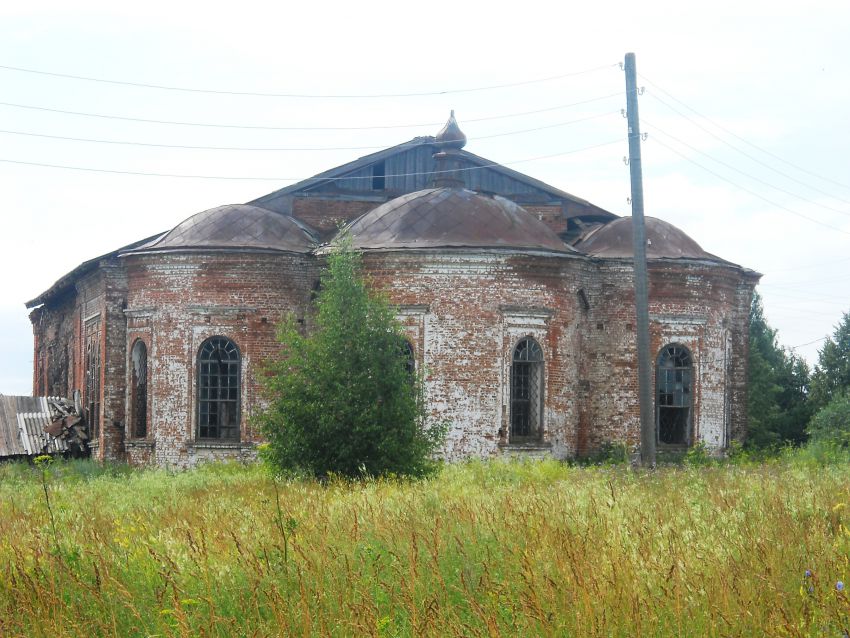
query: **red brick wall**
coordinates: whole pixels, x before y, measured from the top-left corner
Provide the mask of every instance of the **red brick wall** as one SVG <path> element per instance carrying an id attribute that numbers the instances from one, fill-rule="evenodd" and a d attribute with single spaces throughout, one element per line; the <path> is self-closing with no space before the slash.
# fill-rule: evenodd
<path id="1" fill-rule="evenodd" d="M 264 253 L 189 253 L 130 256 L 104 265 L 78 282 L 76 290 L 32 313 L 36 360 L 34 391 L 41 395 L 49 378 L 56 378 L 49 352 L 69 350 L 69 388 L 85 388 L 85 322 L 100 321 L 102 358 L 100 438 L 94 456 L 112 460 L 126 455 L 131 462 L 186 466 L 207 458 L 250 457 L 259 438 L 249 418 L 262 402 L 258 381 L 262 361 L 276 352 L 275 326 L 285 313 L 292 313 L 310 327 L 309 300 L 321 263 L 315 257 Z M 638 445 L 639 425 L 631 264 L 625 260 L 593 260 L 579 256 L 552 256 L 490 251 L 435 251 L 379 252 L 364 255 L 364 265 L 375 287 L 385 290 L 396 305 L 427 378 L 431 417 L 450 423 L 446 457 L 491 456 L 509 451 L 510 362 L 514 344 L 528 334 L 539 341 L 545 356 L 544 441 L 558 457 L 590 453 L 610 441 Z M 651 351 L 654 357 L 666 343 L 681 343 L 691 350 L 694 360 L 693 436 L 714 447 L 746 434 L 747 319 L 754 280 L 734 267 L 693 262 L 657 261 L 650 264 Z M 242 357 L 241 440 L 235 444 L 213 445 L 196 442 L 196 356 L 202 340 L 215 335 L 227 336 L 239 346 Z M 137 338 L 148 346 L 149 435 L 142 441 L 125 437 L 129 355 Z"/>
<path id="2" fill-rule="evenodd" d="M 380 202 L 368 201 L 349 201 L 337 199 L 322 199 L 313 197 L 305 198 L 295 198 L 292 207 L 292 214 L 318 232 L 322 241 L 326 241 L 335 234 L 340 223 L 350 221 L 380 205 Z"/>
<path id="3" fill-rule="evenodd" d="M 747 319 L 754 281 L 746 281 L 736 268 L 690 262 L 656 261 L 649 264 L 650 353 L 655 367 L 655 359 L 663 346 L 672 343 L 684 344 L 691 352 L 694 364 L 693 437 L 714 448 L 728 445 L 729 439 L 741 439 L 746 429 L 746 379 L 748 356 Z M 581 434 L 580 454 L 599 449 L 606 441 L 622 441 L 633 446 L 639 445 L 640 435 L 636 361 L 635 315 L 631 264 L 623 260 L 610 260 L 600 264 L 598 275 L 588 280 L 589 311 L 588 316 L 582 376 L 589 385 L 587 413 L 582 422 L 589 429 Z"/>
<path id="4" fill-rule="evenodd" d="M 559 234 L 567 230 L 568 223 L 566 217 L 563 215 L 561 206 L 546 206 L 526 205 L 522 207 L 535 216 L 541 221 L 551 228 L 555 233 Z"/>
<path id="5" fill-rule="evenodd" d="M 543 440 L 558 457 L 573 454 L 578 413 L 575 392 L 578 368 L 577 297 L 572 293 L 583 259 L 566 257 L 540 257 L 495 253 L 473 253 L 460 250 L 428 253 L 392 253 L 367 255 L 364 262 L 374 285 L 387 292 L 394 305 L 420 307 L 418 318 L 408 315 L 404 324 L 417 348 L 418 364 L 426 369 L 426 394 L 432 418 L 450 424 L 445 454 L 449 459 L 500 454 L 508 440 L 510 392 L 508 385 L 513 348 L 522 336 L 532 335 L 542 347 L 545 360 L 545 400 Z"/>
<path id="6" fill-rule="evenodd" d="M 33 394 L 39 396 L 57 393 L 70 398 L 75 390 L 81 390 L 84 406 L 95 400 L 101 405 L 97 422 L 90 418 L 88 425 L 90 432 L 95 438 L 91 441 L 94 458 L 116 460 L 123 458 L 122 436 L 124 409 L 121 397 L 123 390 L 123 360 L 116 355 L 116 347 L 123 342 L 124 319 L 121 312 L 126 294 L 123 271 L 117 261 L 104 260 L 96 270 L 81 277 L 72 288 L 30 313 L 34 333 L 35 357 Z M 86 397 L 85 328 L 87 324 L 98 324 L 101 360 L 98 397 Z M 67 380 L 59 387 L 48 382 L 59 377 Z M 66 353 L 61 361 L 55 356 L 58 352 Z M 59 366 L 64 366 L 67 370 L 57 371 Z"/>
<path id="7" fill-rule="evenodd" d="M 135 255 L 126 258 L 129 287 L 127 336 L 120 350 L 126 362 L 134 340 L 142 337 L 148 344 L 150 415 L 148 440 L 132 442 L 131 461 L 143 462 L 151 458 L 161 465 L 187 466 L 205 458 L 254 456 L 253 447 L 260 439 L 249 418 L 262 402 L 258 380 L 263 362 L 277 351 L 276 325 L 288 312 L 303 320 L 311 289 L 317 275 L 312 258 L 291 255 L 246 253 Z M 206 338 L 219 335 L 237 343 L 241 356 L 241 441 L 217 444 L 196 442 L 196 361 L 198 349 Z"/>

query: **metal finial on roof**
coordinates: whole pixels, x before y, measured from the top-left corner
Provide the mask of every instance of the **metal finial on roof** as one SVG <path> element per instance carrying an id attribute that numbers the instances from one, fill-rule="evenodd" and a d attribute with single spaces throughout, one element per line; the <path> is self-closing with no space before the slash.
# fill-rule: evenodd
<path id="1" fill-rule="evenodd" d="M 465 135 L 460 129 L 454 114 L 454 110 L 451 110 L 449 120 L 437 134 L 435 139 L 440 149 L 461 149 L 465 146 L 467 139 Z"/>

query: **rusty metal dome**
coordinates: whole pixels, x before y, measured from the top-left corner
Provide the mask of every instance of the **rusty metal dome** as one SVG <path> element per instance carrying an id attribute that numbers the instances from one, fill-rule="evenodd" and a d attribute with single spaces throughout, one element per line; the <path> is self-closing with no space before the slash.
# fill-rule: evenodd
<path id="1" fill-rule="evenodd" d="M 705 251 L 692 239 L 681 230 L 669 223 L 657 218 L 645 217 L 645 224 L 647 241 L 646 254 L 648 259 L 705 259 L 715 261 L 724 261 Z M 574 246 L 579 251 L 594 257 L 617 258 L 630 258 L 634 255 L 633 244 L 633 225 L 631 217 L 622 217 L 593 230 Z"/>
<path id="2" fill-rule="evenodd" d="M 438 148 L 459 150 L 463 148 L 467 141 L 467 137 L 461 130 L 455 117 L 454 110 L 451 110 L 449 119 L 440 131 L 436 134 L 435 141 Z"/>
<path id="3" fill-rule="evenodd" d="M 204 211 L 190 217 L 162 236 L 126 253 L 196 250 L 254 250 L 308 253 L 315 247 L 316 241 L 306 227 L 292 217 L 252 205 L 235 204 L 221 206 Z"/>
<path id="4" fill-rule="evenodd" d="M 516 203 L 499 196 L 482 195 L 467 189 L 444 187 L 421 190 L 391 200 L 365 214 L 350 225 L 349 230 L 354 248 L 366 250 L 463 247 L 476 248 L 519 248 L 564 253 L 575 253 L 573 249 L 561 241 L 550 228 Z"/>

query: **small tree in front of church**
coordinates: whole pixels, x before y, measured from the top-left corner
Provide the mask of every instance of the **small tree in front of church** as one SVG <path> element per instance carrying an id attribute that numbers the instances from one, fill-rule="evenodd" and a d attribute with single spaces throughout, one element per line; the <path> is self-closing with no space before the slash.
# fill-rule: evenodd
<path id="1" fill-rule="evenodd" d="M 304 336 L 292 319 L 284 321 L 278 328 L 281 356 L 269 365 L 264 383 L 269 405 L 257 420 L 268 442 L 263 451 L 265 460 L 278 470 L 303 472 L 320 477 L 336 474 L 349 477 L 392 475 L 424 476 L 435 468 L 434 454 L 442 440 L 442 430 L 438 425 L 427 426 L 421 381 L 410 368 L 407 344 L 390 306 L 382 296 L 371 294 L 361 273 L 361 257 L 344 237 L 340 245 L 328 255 L 328 264 L 317 296 L 314 329 Z"/>

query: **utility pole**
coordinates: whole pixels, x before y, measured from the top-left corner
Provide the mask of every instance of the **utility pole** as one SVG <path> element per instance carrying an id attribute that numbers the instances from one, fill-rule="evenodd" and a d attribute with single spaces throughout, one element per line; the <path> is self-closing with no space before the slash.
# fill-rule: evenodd
<path id="1" fill-rule="evenodd" d="M 656 439 L 652 393 L 652 370 L 649 347 L 648 282 L 646 255 L 646 236 L 644 216 L 641 157 L 635 53 L 626 53 L 624 66 L 626 85 L 627 113 L 633 233 L 634 273 L 634 287 L 636 312 L 637 346 L 641 435 L 641 464 L 645 467 L 654 467 L 656 462 Z"/>

